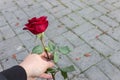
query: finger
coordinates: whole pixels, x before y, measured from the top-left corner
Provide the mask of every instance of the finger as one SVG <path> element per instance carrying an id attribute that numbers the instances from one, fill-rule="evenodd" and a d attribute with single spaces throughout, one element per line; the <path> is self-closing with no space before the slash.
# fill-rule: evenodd
<path id="1" fill-rule="evenodd" d="M 52 62 L 47 62 L 49 63 L 48 68 L 52 68 L 55 64 Z"/>
<path id="2" fill-rule="evenodd" d="M 52 76 L 53 75 L 44 73 L 42 74 L 38 77 L 43 78 L 52 79 Z"/>

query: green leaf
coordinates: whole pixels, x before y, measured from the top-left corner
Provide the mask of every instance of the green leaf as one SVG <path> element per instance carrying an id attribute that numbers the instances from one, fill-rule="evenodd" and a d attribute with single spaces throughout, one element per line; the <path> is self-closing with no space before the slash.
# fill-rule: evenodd
<path id="1" fill-rule="evenodd" d="M 67 72 L 65 72 L 61 70 L 61 73 L 64 79 L 67 79 L 68 77 Z"/>
<path id="2" fill-rule="evenodd" d="M 75 71 L 75 69 L 73 65 L 69 66 L 68 66 L 64 68 L 61 68 L 62 71 L 66 72 L 70 72 Z"/>
<path id="3" fill-rule="evenodd" d="M 50 43 L 49 41 L 48 46 L 50 49 L 50 51 L 54 51 L 55 49 L 55 44 L 51 42 Z"/>
<path id="4" fill-rule="evenodd" d="M 69 53 L 70 51 L 69 47 L 67 46 L 63 46 L 65 47 L 59 47 L 59 51 L 63 54 L 65 55 Z"/>
<path id="5" fill-rule="evenodd" d="M 42 46 L 38 45 L 36 46 L 32 49 L 32 53 L 34 53 L 41 54 L 43 51 Z"/>
<path id="6" fill-rule="evenodd" d="M 47 68 L 47 73 L 55 73 L 56 71 L 56 69 L 49 68 L 48 70 Z"/>
<path id="7" fill-rule="evenodd" d="M 55 52 L 54 55 L 54 61 L 56 64 L 59 60 L 59 56 L 58 53 Z"/>

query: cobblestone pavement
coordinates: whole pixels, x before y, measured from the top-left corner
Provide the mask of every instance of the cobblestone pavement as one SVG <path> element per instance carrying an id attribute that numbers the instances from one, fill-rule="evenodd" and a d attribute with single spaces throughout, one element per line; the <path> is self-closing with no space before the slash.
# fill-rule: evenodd
<path id="1" fill-rule="evenodd" d="M 120 80 L 120 26 L 120 0 L 0 0 L 0 71 L 1 71 L 17 64 L 21 62 L 24 58 L 26 56 L 30 53 L 33 46 L 38 44 L 40 42 L 38 41 L 35 43 L 35 38 L 31 33 L 27 31 L 23 31 L 22 29 L 29 18 L 31 18 L 35 16 L 38 17 L 44 15 L 48 16 L 49 23 L 49 27 L 46 32 L 46 41 L 50 40 L 57 44 L 62 45 L 69 45 L 72 51 L 69 56 L 62 56 L 59 65 L 64 67 L 67 63 L 69 65 L 73 64 L 76 68 L 76 72 L 69 73 L 69 76 L 70 80 Z M 58 77 L 57 80 L 63 80 L 63 79 L 59 74 L 55 76 Z M 91 55 L 92 56 L 86 57 L 82 56 L 87 53 Z M 15 54 L 16 55 L 16 59 L 14 59 Z"/>

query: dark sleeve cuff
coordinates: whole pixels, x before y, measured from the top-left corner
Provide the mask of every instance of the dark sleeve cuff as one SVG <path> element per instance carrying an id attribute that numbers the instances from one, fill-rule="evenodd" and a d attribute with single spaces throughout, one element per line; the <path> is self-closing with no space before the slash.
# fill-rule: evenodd
<path id="1" fill-rule="evenodd" d="M 13 67 L 8 69 L 3 71 L 4 72 L 0 72 L 8 79 L 6 80 L 27 80 L 27 76 L 25 71 L 24 68 L 23 68 L 20 66 L 15 66 Z"/>

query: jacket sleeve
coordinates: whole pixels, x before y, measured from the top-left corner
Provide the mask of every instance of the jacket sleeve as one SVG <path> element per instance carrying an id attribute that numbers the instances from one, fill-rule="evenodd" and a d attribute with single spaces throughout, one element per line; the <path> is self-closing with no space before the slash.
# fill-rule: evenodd
<path id="1" fill-rule="evenodd" d="M 27 76 L 25 70 L 20 66 L 15 66 L 13 67 L 8 69 L 1 72 L 0 73 L 0 80 L 27 80 Z"/>

